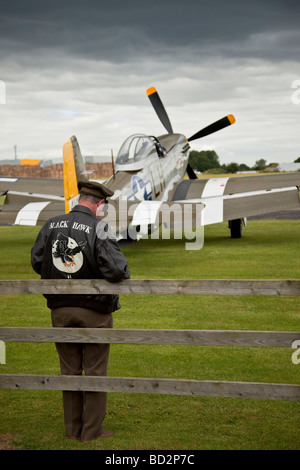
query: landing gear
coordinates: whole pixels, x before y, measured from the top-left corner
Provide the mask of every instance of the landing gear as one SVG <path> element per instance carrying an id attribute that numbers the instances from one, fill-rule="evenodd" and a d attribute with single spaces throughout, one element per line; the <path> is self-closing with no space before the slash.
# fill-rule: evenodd
<path id="1" fill-rule="evenodd" d="M 241 238 L 242 236 L 243 225 L 247 226 L 246 225 L 246 219 L 235 219 L 228 222 L 228 223 L 231 233 L 231 238 Z"/>

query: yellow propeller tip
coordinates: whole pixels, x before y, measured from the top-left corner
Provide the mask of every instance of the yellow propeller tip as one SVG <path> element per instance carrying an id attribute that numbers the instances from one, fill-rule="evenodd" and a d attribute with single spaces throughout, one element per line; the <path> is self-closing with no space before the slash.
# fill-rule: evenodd
<path id="1" fill-rule="evenodd" d="M 147 89 L 147 94 L 148 96 L 152 94 L 157 92 L 156 88 L 155 87 L 151 87 Z"/>
<path id="2" fill-rule="evenodd" d="M 230 124 L 234 124 L 236 120 L 235 121 L 235 117 L 231 114 L 227 116 L 228 120 L 229 118 Z"/>

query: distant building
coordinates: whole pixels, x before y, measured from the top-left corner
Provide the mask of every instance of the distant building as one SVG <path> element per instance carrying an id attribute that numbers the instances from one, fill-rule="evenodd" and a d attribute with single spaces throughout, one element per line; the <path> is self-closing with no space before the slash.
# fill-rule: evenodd
<path id="1" fill-rule="evenodd" d="M 61 178 L 63 178 L 63 158 L 58 158 L 56 159 L 25 159 L 3 160 L 0 161 L 0 176 L 29 177 Z M 111 177 L 113 172 L 111 157 L 96 157 L 88 156 L 84 158 L 86 166 L 86 169 L 89 174 L 90 178 L 98 178 L 105 179 Z"/>
<path id="2" fill-rule="evenodd" d="M 39 166 L 43 168 L 54 165 L 63 163 L 62 157 L 60 158 L 50 159 L 34 159 L 26 158 L 14 159 L 10 159 L 0 160 L 0 166 L 7 165 L 11 165 L 34 166 Z M 85 163 L 96 163 L 94 164 L 103 163 L 107 163 L 112 161 L 110 156 L 83 156 Z"/>

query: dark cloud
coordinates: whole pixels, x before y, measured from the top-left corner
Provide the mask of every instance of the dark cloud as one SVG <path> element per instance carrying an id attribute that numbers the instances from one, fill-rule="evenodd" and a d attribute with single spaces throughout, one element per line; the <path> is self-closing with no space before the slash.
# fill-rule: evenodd
<path id="1" fill-rule="evenodd" d="M 201 2 L 197 0 L 182 0 L 142 2 L 137 0 L 107 1 L 56 1 L 46 2 L 30 1 L 14 1 L 6 2 L 1 8 L 1 39 L 4 43 L 1 54 L 36 51 L 42 48 L 72 55 L 114 61 L 124 61 L 128 58 L 150 54 L 160 58 L 179 49 L 194 54 L 198 51 L 206 55 L 218 52 L 230 57 L 239 55 L 268 57 L 274 60 L 278 57 L 294 58 L 296 53 L 296 35 L 300 11 L 299 2 L 295 0 L 250 1 L 232 0 L 227 2 L 216 0 Z M 275 44 L 269 41 L 277 34 Z"/>
<path id="2" fill-rule="evenodd" d="M 196 149 L 215 148 L 222 162 L 241 161 L 251 164 L 258 158 L 289 161 L 298 157 L 299 142 L 298 135 L 299 107 L 291 102 L 291 83 L 299 78 L 299 0 L 209 0 L 153 0 L 149 3 L 138 0 L 53 0 L 48 2 L 39 0 L 2 0 L 0 14 L 0 38 L 1 80 L 6 83 L 6 106 L 0 105 L 0 159 L 10 156 L 16 143 L 23 155 L 30 157 L 58 157 L 62 143 L 73 134 L 79 137 L 84 154 L 109 154 L 112 147 L 116 151 L 128 135 L 138 132 L 161 134 L 163 130 L 150 105 L 145 92 L 148 85 L 157 87 L 169 113 L 174 129 L 189 135 L 229 113 L 235 114 L 237 121 L 235 126 L 196 143 Z"/>

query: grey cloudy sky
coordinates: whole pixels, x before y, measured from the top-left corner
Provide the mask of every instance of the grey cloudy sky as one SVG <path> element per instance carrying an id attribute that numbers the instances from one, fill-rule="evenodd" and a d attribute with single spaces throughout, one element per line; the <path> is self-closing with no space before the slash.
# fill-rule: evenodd
<path id="1" fill-rule="evenodd" d="M 192 149 L 214 148 L 218 154 L 222 163 L 238 162 L 253 165 L 257 159 L 264 158 L 269 162 L 291 162 L 300 156 L 299 141 L 300 94 L 292 85 L 300 87 L 300 32 L 299 28 L 300 6 L 298 0 L 232 1 L 168 0 L 145 2 L 134 0 L 40 1 L 0 0 L 0 78 L 6 87 L 6 104 L 0 104 L 1 129 L 0 134 L 0 159 L 14 158 L 14 145 L 17 145 L 18 157 L 47 158 L 61 158 L 63 145 L 71 135 L 77 135 L 83 155 L 110 155 L 111 148 L 115 155 L 126 137 L 137 132 L 156 135 L 165 133 L 146 95 L 146 89 L 151 86 L 156 87 L 167 110 L 175 132 L 183 133 L 188 137 L 212 122 L 230 113 L 236 116 L 236 124 L 206 138 L 192 142 Z"/>

